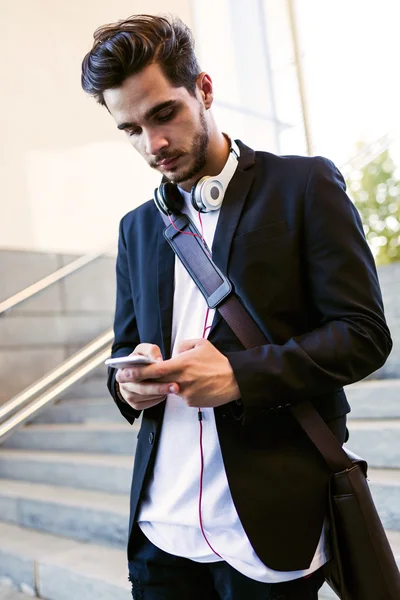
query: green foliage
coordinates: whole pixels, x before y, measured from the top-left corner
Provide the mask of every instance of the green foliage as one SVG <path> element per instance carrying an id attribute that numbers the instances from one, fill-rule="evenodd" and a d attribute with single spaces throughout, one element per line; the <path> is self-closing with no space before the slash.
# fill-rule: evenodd
<path id="1" fill-rule="evenodd" d="M 377 264 L 385 264 L 400 260 L 400 184 L 399 173 L 390 157 L 389 150 L 385 150 L 384 152 L 360 169 L 351 172 L 346 181 L 350 195 L 361 215 L 367 240 L 374 254 Z"/>

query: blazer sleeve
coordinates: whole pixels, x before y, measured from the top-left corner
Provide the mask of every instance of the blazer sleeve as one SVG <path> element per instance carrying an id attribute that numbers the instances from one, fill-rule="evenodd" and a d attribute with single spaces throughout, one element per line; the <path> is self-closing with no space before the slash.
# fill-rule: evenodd
<path id="1" fill-rule="evenodd" d="M 305 283 L 309 291 L 309 299 L 318 318 L 318 326 L 308 332 L 290 339 L 283 345 L 273 344 L 226 354 L 234 372 L 245 407 L 270 407 L 332 392 L 363 378 L 383 365 L 392 347 L 391 337 L 385 320 L 382 299 L 374 260 L 365 238 L 359 213 L 346 194 L 346 186 L 342 175 L 331 161 L 321 157 L 313 159 L 304 195 L 304 248 L 302 252 L 306 261 Z"/>
<path id="2" fill-rule="evenodd" d="M 112 357 L 126 356 L 131 353 L 140 342 L 134 310 L 129 273 L 126 243 L 123 228 L 123 218 L 120 223 L 118 243 L 118 252 L 116 266 L 116 306 L 114 322 L 114 340 L 112 348 Z M 115 379 L 117 370 L 109 367 L 107 382 L 107 386 L 122 415 L 132 424 L 136 418 L 140 417 L 140 412 L 132 408 L 123 398 L 119 392 L 117 383 Z"/>

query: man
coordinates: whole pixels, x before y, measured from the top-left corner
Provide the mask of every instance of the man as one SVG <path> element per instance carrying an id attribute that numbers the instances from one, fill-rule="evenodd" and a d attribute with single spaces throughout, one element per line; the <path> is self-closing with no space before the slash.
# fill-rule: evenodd
<path id="1" fill-rule="evenodd" d="M 142 414 L 142 423 L 137 446 L 131 496 L 131 515 L 128 559 L 134 599 L 250 599 L 315 600 L 324 578 L 322 567 L 329 559 L 329 540 L 325 517 L 329 471 L 320 455 L 291 415 L 290 405 L 309 398 L 342 444 L 345 439 L 348 404 L 342 387 L 364 377 L 383 365 L 391 349 L 375 267 L 364 237 L 359 215 L 345 194 L 344 180 L 333 164 L 325 158 L 285 157 L 254 151 L 238 140 L 238 145 L 219 129 L 212 113 L 213 85 L 210 76 L 199 69 L 190 32 L 181 20 L 139 15 L 96 31 L 94 45 L 82 62 L 82 88 L 104 105 L 144 160 L 170 183 L 166 212 L 187 214 L 197 226 L 218 267 L 230 278 L 234 292 L 272 344 L 246 350 L 218 312 L 208 310 L 203 296 L 163 236 L 165 226 L 153 199 L 129 213 L 121 220 L 117 266 L 117 295 L 113 357 L 140 354 L 156 359 L 155 364 L 109 371 L 108 387 L 120 411 L 131 424 Z M 204 213 L 197 181 L 206 176 L 223 179 L 231 161 L 234 165 L 221 207 Z M 160 205 L 163 187 L 155 195 Z"/>

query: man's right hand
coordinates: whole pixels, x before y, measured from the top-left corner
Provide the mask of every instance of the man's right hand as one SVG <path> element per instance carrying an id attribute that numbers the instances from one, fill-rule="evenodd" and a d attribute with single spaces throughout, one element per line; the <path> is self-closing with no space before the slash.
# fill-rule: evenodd
<path id="1" fill-rule="evenodd" d="M 168 393 L 178 392 L 179 386 L 175 383 L 162 383 L 152 379 L 146 379 L 143 375 L 146 367 L 140 366 L 140 372 L 141 376 L 139 377 L 138 367 L 133 367 L 122 369 L 118 369 L 116 376 L 116 380 L 119 386 L 119 392 L 126 402 L 133 408 L 137 410 L 142 410 L 152 407 L 165 400 Z M 163 360 L 160 349 L 157 345 L 142 343 L 137 346 L 131 355 L 136 354 L 147 356 L 159 361 Z"/>

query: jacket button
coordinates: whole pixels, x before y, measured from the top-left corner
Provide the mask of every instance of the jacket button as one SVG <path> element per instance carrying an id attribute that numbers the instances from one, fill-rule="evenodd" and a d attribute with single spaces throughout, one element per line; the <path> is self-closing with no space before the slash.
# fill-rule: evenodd
<path id="1" fill-rule="evenodd" d="M 151 432 L 149 435 L 149 443 L 152 444 L 153 444 L 154 440 L 154 432 Z"/>

